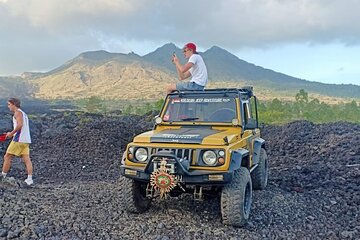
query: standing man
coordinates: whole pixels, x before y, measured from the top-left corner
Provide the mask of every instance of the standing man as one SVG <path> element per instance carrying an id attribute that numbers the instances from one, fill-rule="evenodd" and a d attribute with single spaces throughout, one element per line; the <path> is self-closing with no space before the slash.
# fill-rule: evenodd
<path id="1" fill-rule="evenodd" d="M 174 53 L 172 61 L 175 64 L 180 81 L 191 77 L 190 82 L 179 82 L 175 84 L 172 84 L 167 87 L 167 93 L 170 93 L 175 90 L 203 90 L 208 80 L 207 69 L 202 57 L 197 53 L 196 49 L 196 45 L 193 43 L 188 43 L 183 47 L 183 51 L 185 58 L 189 60 L 185 65 L 181 65 L 178 58 Z"/>
<path id="2" fill-rule="evenodd" d="M 33 184 L 32 173 L 33 175 L 33 168 L 32 163 L 30 157 L 30 152 L 29 145 L 31 142 L 30 132 L 29 125 L 29 121 L 27 115 L 20 108 L 21 103 L 19 99 L 15 98 L 10 98 L 7 103 L 10 111 L 14 113 L 13 120 L 13 131 L 6 133 L 6 137 L 9 138 L 14 137 L 9 145 L 4 157 L 4 161 L 2 171 L 2 177 L 5 178 L 11 166 L 11 161 L 14 156 L 22 158 L 25 164 L 28 176 L 25 180 L 25 183 L 29 186 Z"/>

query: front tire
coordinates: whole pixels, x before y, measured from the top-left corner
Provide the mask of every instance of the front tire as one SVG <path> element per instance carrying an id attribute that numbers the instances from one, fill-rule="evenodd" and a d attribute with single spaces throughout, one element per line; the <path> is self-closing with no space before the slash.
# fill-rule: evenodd
<path id="1" fill-rule="evenodd" d="M 252 186 L 250 174 L 249 169 L 242 167 L 234 172 L 234 176 L 232 182 L 227 185 L 223 187 L 221 194 L 221 210 L 223 222 L 224 224 L 233 226 L 238 227 L 244 226 L 247 222 L 249 218 L 251 208 L 252 198 Z"/>
<path id="2" fill-rule="evenodd" d="M 261 148 L 260 151 L 259 161 L 258 165 L 254 170 L 251 175 L 252 180 L 253 188 L 257 190 L 262 190 L 266 188 L 268 182 L 269 168 L 268 164 L 268 160 L 266 152 L 264 148 Z"/>
<path id="3" fill-rule="evenodd" d="M 122 196 L 123 202 L 127 211 L 133 213 L 142 213 L 146 211 L 150 208 L 151 203 L 151 199 L 147 198 L 146 195 L 146 184 L 141 182 L 136 181 L 122 176 L 120 180 L 120 182 L 122 190 Z"/>

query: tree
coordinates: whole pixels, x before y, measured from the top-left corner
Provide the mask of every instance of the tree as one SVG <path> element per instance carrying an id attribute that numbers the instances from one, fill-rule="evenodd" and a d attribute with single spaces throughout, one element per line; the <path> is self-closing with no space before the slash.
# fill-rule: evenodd
<path id="1" fill-rule="evenodd" d="M 295 98 L 297 103 L 306 104 L 308 103 L 308 93 L 303 89 L 302 88 L 299 92 L 299 93 L 296 94 Z"/>
<path id="2" fill-rule="evenodd" d="M 275 100 L 274 98 L 269 106 L 269 110 L 271 110 L 282 111 L 283 107 L 282 102 L 277 98 L 275 98 Z"/>
<path id="3" fill-rule="evenodd" d="M 102 111 L 104 107 L 103 104 L 102 99 L 96 96 L 91 96 L 93 97 L 88 98 L 85 103 L 85 107 L 86 111 L 92 113 L 101 112 L 101 109 Z"/>

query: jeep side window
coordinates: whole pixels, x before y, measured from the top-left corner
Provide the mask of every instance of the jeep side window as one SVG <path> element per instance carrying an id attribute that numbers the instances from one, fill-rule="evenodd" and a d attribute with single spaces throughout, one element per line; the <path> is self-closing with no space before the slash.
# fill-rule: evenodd
<path id="1" fill-rule="evenodd" d="M 243 104 L 243 108 L 244 118 L 245 126 L 248 122 L 248 118 L 249 119 L 251 115 L 249 109 L 248 102 L 244 102 Z"/>
<path id="2" fill-rule="evenodd" d="M 246 128 L 253 129 L 257 127 L 256 110 L 255 99 L 253 96 L 250 100 L 243 103 L 244 119 Z"/>

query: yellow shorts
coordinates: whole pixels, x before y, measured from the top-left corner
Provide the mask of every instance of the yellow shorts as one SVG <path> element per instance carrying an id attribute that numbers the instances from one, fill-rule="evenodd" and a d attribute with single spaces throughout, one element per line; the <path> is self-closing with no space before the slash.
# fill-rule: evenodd
<path id="1" fill-rule="evenodd" d="M 8 153 L 19 157 L 20 156 L 25 155 L 29 155 L 30 154 L 30 150 L 29 145 L 28 143 L 24 143 L 11 141 L 11 142 L 8 147 L 6 153 Z"/>

